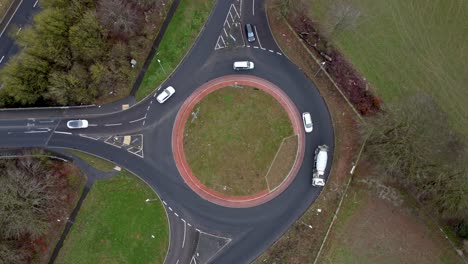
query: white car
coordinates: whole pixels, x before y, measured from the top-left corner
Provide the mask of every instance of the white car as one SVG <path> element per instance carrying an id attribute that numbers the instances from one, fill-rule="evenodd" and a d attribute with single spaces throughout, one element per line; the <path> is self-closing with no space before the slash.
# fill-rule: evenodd
<path id="1" fill-rule="evenodd" d="M 250 61 L 237 61 L 233 63 L 233 69 L 238 71 L 241 70 L 250 70 L 254 69 L 254 63 Z"/>
<path id="2" fill-rule="evenodd" d="M 74 129 L 87 128 L 88 126 L 88 121 L 86 120 L 71 120 L 67 122 L 67 127 L 70 129 Z"/>
<path id="3" fill-rule="evenodd" d="M 309 133 L 313 131 L 313 125 L 310 113 L 308 112 L 304 112 L 302 115 L 303 122 L 304 124 L 305 132 Z"/>
<path id="4" fill-rule="evenodd" d="M 175 89 L 171 86 L 168 86 L 168 87 L 164 89 L 162 93 L 157 96 L 157 101 L 162 104 L 163 103 L 168 99 L 175 93 Z"/>

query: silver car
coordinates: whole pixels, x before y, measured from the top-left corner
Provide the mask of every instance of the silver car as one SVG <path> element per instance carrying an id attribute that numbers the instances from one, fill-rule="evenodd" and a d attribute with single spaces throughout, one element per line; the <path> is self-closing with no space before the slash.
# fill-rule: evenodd
<path id="1" fill-rule="evenodd" d="M 86 120 L 71 120 L 67 122 L 67 127 L 70 129 L 74 129 L 87 128 L 88 126 L 88 121 Z"/>

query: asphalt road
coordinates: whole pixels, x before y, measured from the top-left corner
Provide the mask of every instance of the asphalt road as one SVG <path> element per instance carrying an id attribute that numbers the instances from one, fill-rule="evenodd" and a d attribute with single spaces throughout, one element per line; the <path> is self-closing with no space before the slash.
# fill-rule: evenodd
<path id="1" fill-rule="evenodd" d="M 4 110 L 0 112 L 0 146 L 14 148 L 20 147 L 71 148 L 92 153 L 112 161 L 136 174 L 157 192 L 164 204 L 170 224 L 170 246 L 165 263 L 250 263 L 264 251 L 288 229 L 318 197 L 322 188 L 311 186 L 314 150 L 322 143 L 331 147 L 329 160 L 333 160 L 334 138 L 332 123 L 325 103 L 313 84 L 281 51 L 271 35 L 262 0 L 224 0 L 218 2 L 196 43 L 182 63 L 163 85 L 175 86 L 176 94 L 163 104 L 157 103 L 153 95 L 127 110 L 113 112 L 112 108 L 97 108 L 25 110 Z M 310 111 L 314 124 L 314 131 L 306 136 L 306 146 L 304 160 L 296 178 L 284 192 L 271 201 L 257 207 L 238 209 L 222 207 L 202 199 L 185 184 L 176 167 L 173 159 L 171 141 L 173 124 L 179 108 L 195 89 L 207 81 L 224 75 L 248 73 L 265 79 L 281 88 L 293 101 L 300 112 Z M 105 139 L 115 135 L 143 134 L 143 156 L 136 155 L 125 149 L 109 143 Z M 79 117 L 88 119 L 91 127 L 81 130 L 70 130 L 65 125 L 67 120 Z M 232 63 L 237 60 L 252 60 L 255 64 L 255 70 L 238 73 L 233 71 Z M 244 23 L 251 23 L 255 26 L 257 41 L 246 44 L 243 28 Z M 236 29 L 234 23 L 240 23 Z M 327 169 L 329 173 L 331 163 Z"/>
<path id="2" fill-rule="evenodd" d="M 39 9 L 39 4 L 38 0 L 15 0 L 12 4 L 11 8 L 8 10 L 0 24 L 0 69 L 7 63 L 9 59 L 19 51 L 19 47 L 15 43 L 11 36 L 20 34 L 23 27 L 31 23 L 32 19 L 34 15 Z"/>

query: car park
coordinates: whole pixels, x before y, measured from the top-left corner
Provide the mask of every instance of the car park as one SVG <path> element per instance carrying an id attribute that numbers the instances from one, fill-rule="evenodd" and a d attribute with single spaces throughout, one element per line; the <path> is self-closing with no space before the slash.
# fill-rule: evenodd
<path id="1" fill-rule="evenodd" d="M 157 97 L 157 101 L 162 104 L 163 103 L 167 100 L 175 93 L 175 89 L 171 86 L 169 86 L 163 90 Z"/>
<path id="2" fill-rule="evenodd" d="M 303 122 L 304 126 L 305 132 L 309 133 L 313 131 L 313 125 L 310 113 L 308 112 L 304 112 L 302 115 Z"/>
<path id="3" fill-rule="evenodd" d="M 81 120 L 69 120 L 67 123 L 67 127 L 70 129 L 76 129 L 87 128 L 88 126 L 88 121 L 83 119 Z"/>
<path id="4" fill-rule="evenodd" d="M 250 24 L 246 24 L 245 27 L 246 34 L 248 42 L 254 42 L 255 40 L 255 35 L 253 31 L 253 25 Z"/>
<path id="5" fill-rule="evenodd" d="M 233 69 L 238 71 L 239 70 L 250 70 L 254 69 L 254 63 L 250 61 L 237 61 L 233 63 Z"/>

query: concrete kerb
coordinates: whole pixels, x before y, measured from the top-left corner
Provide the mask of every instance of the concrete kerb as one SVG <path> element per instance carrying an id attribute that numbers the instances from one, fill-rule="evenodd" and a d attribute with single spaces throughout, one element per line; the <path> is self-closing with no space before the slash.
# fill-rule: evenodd
<path id="1" fill-rule="evenodd" d="M 175 121 L 172 133 L 172 146 L 174 158 L 179 172 L 188 186 L 204 199 L 222 206 L 237 208 L 243 208 L 255 206 L 266 202 L 277 196 L 288 187 L 295 177 L 302 163 L 305 149 L 305 133 L 302 128 L 302 122 L 299 117 L 300 115 L 298 110 L 289 98 L 280 88 L 265 80 L 257 77 L 246 75 L 230 75 L 211 80 L 200 87 L 185 101 L 178 114 Z M 183 133 L 186 121 L 195 105 L 206 95 L 213 91 L 236 83 L 246 85 L 254 86 L 268 93 L 276 99 L 285 109 L 292 123 L 294 132 L 298 137 L 298 148 L 295 162 L 289 174 L 279 187 L 272 192 L 267 190 L 253 195 L 243 196 L 236 196 L 226 195 L 215 191 L 208 188 L 197 179 L 193 174 L 186 160 L 183 148 Z"/>

